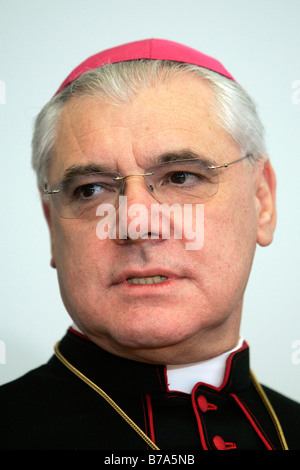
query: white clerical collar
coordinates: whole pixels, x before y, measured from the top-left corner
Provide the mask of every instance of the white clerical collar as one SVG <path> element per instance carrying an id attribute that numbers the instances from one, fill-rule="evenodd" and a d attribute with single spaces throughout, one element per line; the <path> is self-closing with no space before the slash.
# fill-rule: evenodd
<path id="1" fill-rule="evenodd" d="M 178 365 L 167 365 L 167 382 L 169 391 L 178 391 L 190 394 L 196 383 L 201 382 L 216 387 L 220 387 L 224 378 L 226 367 L 226 362 L 230 354 L 240 348 L 243 343 L 243 338 L 240 338 L 236 347 L 214 358 L 202 362 L 190 364 Z"/>

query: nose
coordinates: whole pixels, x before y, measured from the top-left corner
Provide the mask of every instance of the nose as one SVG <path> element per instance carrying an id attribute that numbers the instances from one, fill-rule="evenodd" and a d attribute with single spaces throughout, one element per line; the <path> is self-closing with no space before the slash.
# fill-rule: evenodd
<path id="1" fill-rule="evenodd" d="M 151 223 L 151 204 L 158 204 L 151 194 L 151 189 L 147 185 L 144 176 L 146 174 L 138 174 L 136 175 L 131 175 L 123 178 L 122 196 L 120 196 L 117 218 L 117 240 L 141 242 L 143 240 L 156 239 L 160 238 L 159 233 L 152 232 Z"/>
<path id="2" fill-rule="evenodd" d="M 154 188 L 152 186 L 148 186 L 145 177 L 146 176 L 152 175 L 152 173 L 142 173 L 140 174 L 129 175 L 125 177 L 121 177 L 123 184 L 122 190 L 122 194 L 128 196 L 126 197 L 134 200 L 138 203 L 143 203 L 143 198 L 150 195 Z M 152 198 L 153 200 L 153 195 Z"/>
<path id="3" fill-rule="evenodd" d="M 150 192 L 154 190 L 154 188 L 153 187 L 146 184 L 146 180 L 145 177 L 148 176 L 152 175 L 154 173 L 145 172 L 147 173 L 134 174 L 125 176 L 121 176 L 114 178 L 115 180 L 120 182 L 121 184 L 121 189 L 120 191 L 122 195 L 127 191 L 128 185 L 129 183 L 129 187 L 135 187 L 135 185 L 132 185 L 130 181 L 131 179 L 135 180 L 137 179 L 141 181 L 144 187 L 146 186 Z"/>

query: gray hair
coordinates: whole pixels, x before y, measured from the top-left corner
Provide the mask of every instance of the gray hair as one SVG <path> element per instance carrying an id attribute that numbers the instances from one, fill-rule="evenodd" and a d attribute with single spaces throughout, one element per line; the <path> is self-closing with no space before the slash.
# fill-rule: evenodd
<path id="1" fill-rule="evenodd" d="M 107 65 L 87 72 L 73 82 L 61 91 L 46 104 L 36 118 L 32 144 L 32 166 L 36 172 L 39 186 L 43 186 L 47 181 L 49 163 L 54 154 L 55 143 L 60 115 L 65 104 L 73 97 L 85 96 L 96 97 L 101 100 L 117 104 L 128 103 L 144 87 L 154 86 L 172 79 L 174 75 L 185 73 L 193 74 L 203 80 L 213 91 L 214 100 L 211 104 L 216 114 L 219 124 L 238 145 L 242 154 L 251 153 L 253 162 L 266 155 L 264 139 L 264 129 L 257 112 L 255 104 L 245 90 L 237 83 L 215 72 L 196 66 L 182 63 L 156 60 L 135 60 Z"/>

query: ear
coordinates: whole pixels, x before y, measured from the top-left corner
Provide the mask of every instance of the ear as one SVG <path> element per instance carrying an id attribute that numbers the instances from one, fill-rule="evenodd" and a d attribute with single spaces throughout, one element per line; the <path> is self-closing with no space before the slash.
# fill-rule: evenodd
<path id="1" fill-rule="evenodd" d="M 43 211 L 45 218 L 46 219 L 50 234 L 51 248 L 51 258 L 50 263 L 51 267 L 56 268 L 56 266 L 54 258 L 54 241 L 52 225 L 51 214 L 50 208 L 50 204 L 48 203 L 42 198 L 42 205 Z"/>
<path id="2" fill-rule="evenodd" d="M 260 171 L 258 178 L 256 194 L 258 202 L 258 214 L 257 237 L 257 243 L 262 246 L 268 246 L 272 241 L 276 223 L 276 178 L 275 173 L 269 161 L 266 161 Z"/>

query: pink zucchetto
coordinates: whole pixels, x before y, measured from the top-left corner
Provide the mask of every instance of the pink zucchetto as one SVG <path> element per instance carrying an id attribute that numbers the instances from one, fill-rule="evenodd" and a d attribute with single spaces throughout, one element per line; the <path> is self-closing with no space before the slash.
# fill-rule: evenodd
<path id="1" fill-rule="evenodd" d="M 89 57 L 74 69 L 63 82 L 57 91 L 56 94 L 72 82 L 88 71 L 95 69 L 108 64 L 140 59 L 161 60 L 165 60 L 193 64 L 216 72 L 234 81 L 232 76 L 223 66 L 219 61 L 192 48 L 172 41 L 160 39 L 146 39 L 125 44 L 105 50 Z"/>

